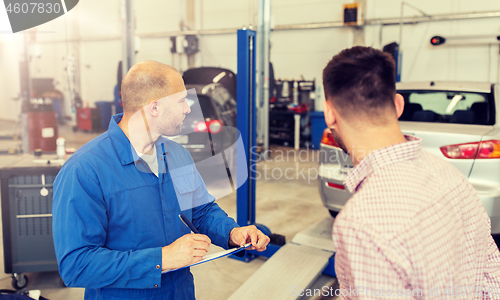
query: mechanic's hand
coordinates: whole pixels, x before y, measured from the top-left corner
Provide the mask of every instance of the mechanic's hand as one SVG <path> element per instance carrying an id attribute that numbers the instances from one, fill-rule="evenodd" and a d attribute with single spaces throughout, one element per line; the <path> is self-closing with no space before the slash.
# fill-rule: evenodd
<path id="1" fill-rule="evenodd" d="M 251 242 L 252 246 L 247 249 L 252 250 L 262 251 L 266 250 L 267 245 L 270 241 L 270 238 L 264 234 L 253 225 L 243 227 L 237 227 L 231 230 L 230 234 L 229 245 L 233 247 L 236 246 L 241 246 Z"/>
<path id="2" fill-rule="evenodd" d="M 175 241 L 171 244 L 162 248 L 162 271 L 176 269 L 201 261 L 208 251 L 211 243 L 210 237 L 200 234 L 186 234 Z"/>

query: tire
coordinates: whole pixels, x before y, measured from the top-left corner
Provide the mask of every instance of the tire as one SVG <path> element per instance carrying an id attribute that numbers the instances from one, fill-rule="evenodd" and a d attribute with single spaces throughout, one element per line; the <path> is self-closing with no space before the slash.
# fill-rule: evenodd
<path id="1" fill-rule="evenodd" d="M 12 285 L 14 289 L 19 290 L 20 290 L 26 287 L 28 283 L 28 278 L 25 274 L 21 273 L 16 276 L 14 274 L 12 277 Z"/>
<path id="2" fill-rule="evenodd" d="M 329 210 L 330 215 L 334 218 L 336 218 L 336 217 L 338 214 L 338 212 L 331 210 Z"/>
<path id="3" fill-rule="evenodd" d="M 492 236 L 496 244 L 500 251 L 500 234 L 492 234 Z"/>
<path id="4" fill-rule="evenodd" d="M 62 278 L 59 276 L 59 280 L 58 280 L 61 287 L 65 287 L 63 288 L 67 287 L 64 282 Z"/>

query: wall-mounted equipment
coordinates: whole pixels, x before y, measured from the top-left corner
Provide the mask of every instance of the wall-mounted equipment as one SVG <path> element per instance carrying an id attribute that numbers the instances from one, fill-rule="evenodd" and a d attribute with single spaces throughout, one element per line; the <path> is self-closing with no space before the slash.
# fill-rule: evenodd
<path id="1" fill-rule="evenodd" d="M 435 46 L 440 45 L 445 43 L 446 39 L 443 37 L 439 36 L 435 36 L 433 37 L 432 37 L 430 41 L 431 43 L 431 45 Z"/>
<path id="2" fill-rule="evenodd" d="M 173 37 L 170 37 L 171 42 L 171 46 L 170 51 L 172 53 L 177 53 L 177 41 L 176 36 L 171 36 Z"/>
<path id="3" fill-rule="evenodd" d="M 361 26 L 364 24 L 363 15 L 363 7 L 362 3 L 352 3 L 348 4 L 344 4 L 343 7 L 343 24 L 346 26 Z"/>
<path id="4" fill-rule="evenodd" d="M 198 39 L 196 35 L 188 35 L 184 36 L 176 36 L 170 37 L 171 42 L 172 46 L 170 50 L 172 54 L 173 53 L 183 53 L 188 54 L 188 55 L 197 53 L 199 50 L 199 46 Z"/>
<path id="5" fill-rule="evenodd" d="M 484 35 L 462 36 L 456 36 L 444 37 L 436 35 L 431 38 L 430 42 L 432 46 L 436 46 L 445 44 L 450 46 L 455 45 L 455 46 L 460 45 L 487 45 L 496 44 L 500 43 L 500 35 Z"/>
<path id="6" fill-rule="evenodd" d="M 199 50 L 198 43 L 198 39 L 196 35 L 187 35 L 186 37 L 185 35 L 184 49 L 184 53 L 188 54 L 188 55 L 197 53 Z"/>

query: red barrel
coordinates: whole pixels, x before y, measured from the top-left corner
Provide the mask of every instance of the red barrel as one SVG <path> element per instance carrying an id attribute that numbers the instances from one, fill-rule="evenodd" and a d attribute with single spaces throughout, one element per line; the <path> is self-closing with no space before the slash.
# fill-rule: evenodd
<path id="1" fill-rule="evenodd" d="M 56 144 L 56 140 L 58 137 L 58 130 L 57 115 L 55 111 L 49 112 L 27 112 L 27 129 L 28 137 L 29 151 L 32 152 L 36 149 L 40 149 L 44 152 L 55 152 L 57 148 Z"/>

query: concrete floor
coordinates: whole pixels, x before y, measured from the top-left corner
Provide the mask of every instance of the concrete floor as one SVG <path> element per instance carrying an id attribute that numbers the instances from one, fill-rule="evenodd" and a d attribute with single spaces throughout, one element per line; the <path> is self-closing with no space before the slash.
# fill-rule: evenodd
<path id="1" fill-rule="evenodd" d="M 301 149 L 301 153 L 296 153 L 292 148 L 278 147 L 273 147 L 269 161 L 258 162 L 257 169 L 261 177 L 257 179 L 256 192 L 256 221 L 269 227 L 273 232 L 286 236 L 287 241 L 291 240 L 296 233 L 329 215 L 328 211 L 323 207 L 318 191 L 316 178 L 318 164 L 317 151 Z M 264 263 L 266 259 L 258 258 L 249 263 L 246 263 L 228 258 L 223 258 L 212 262 L 192 267 L 192 273 L 194 274 L 197 299 L 226 299 Z M 61 287 L 57 271 L 48 273 L 28 273 L 29 281 L 28 289 L 40 289 L 44 297 L 54 300 L 83 299 L 83 289 Z M 70 126 L 60 126 L 60 134 L 66 138 L 66 146 L 77 148 L 98 135 L 98 133 L 73 132 Z M 236 217 L 236 192 L 216 200 L 218 204 L 232 217 Z M 0 289 L 11 288 L 11 275 L 3 273 L 3 247 L 0 248 Z M 0 136 L 18 132 L 19 125 L 12 122 L 0 121 Z M 22 157 L 14 155 L 0 155 L 0 167 L 16 164 Z M 0 151 L 17 146 L 20 142 L 16 141 L 0 140 Z M 288 179 L 281 174 L 289 168 Z M 213 245 L 211 252 L 218 250 Z M 310 172 L 312 179 L 308 179 L 308 172 Z M 324 283 L 329 280 L 323 279 Z"/>

